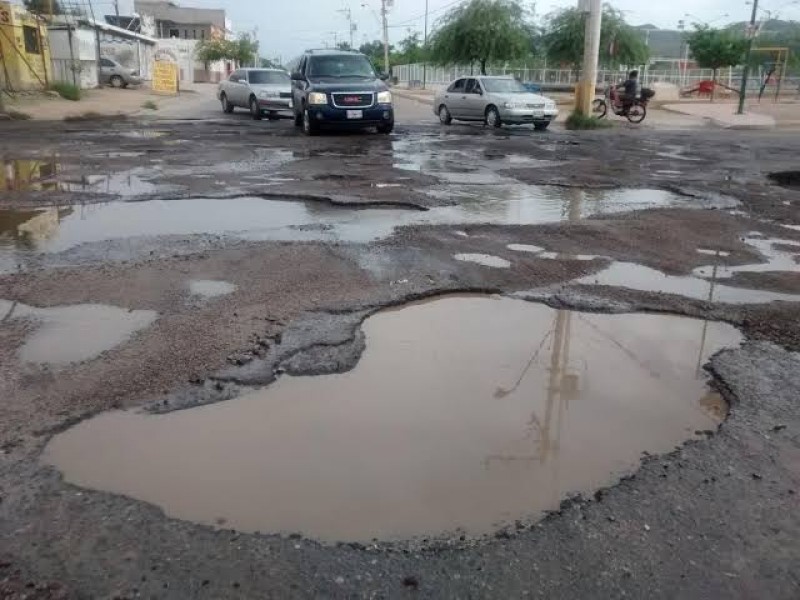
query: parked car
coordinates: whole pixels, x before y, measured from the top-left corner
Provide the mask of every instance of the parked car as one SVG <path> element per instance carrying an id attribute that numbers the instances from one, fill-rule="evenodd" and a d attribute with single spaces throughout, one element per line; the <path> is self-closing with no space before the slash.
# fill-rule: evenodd
<path id="1" fill-rule="evenodd" d="M 453 120 L 472 121 L 481 121 L 498 128 L 504 124 L 533 124 L 536 130 L 545 130 L 558 114 L 558 110 L 554 101 L 541 95 L 532 93 L 521 83 L 510 77 L 479 76 L 458 79 L 445 89 L 436 94 L 433 109 L 438 116 L 442 124 L 449 125 Z"/>
<path id="2" fill-rule="evenodd" d="M 126 88 L 130 85 L 140 85 L 142 80 L 138 71 L 130 69 L 109 58 L 102 57 L 100 60 L 100 80 L 102 84 L 106 84 L 116 88 Z"/>
<path id="3" fill-rule="evenodd" d="M 291 76 L 293 83 L 294 116 L 296 125 L 301 126 L 306 134 L 313 135 L 323 128 L 360 128 L 375 127 L 381 133 L 390 134 L 394 126 L 394 112 L 391 92 L 385 82 L 388 77 L 384 75 L 379 76 L 366 56 L 358 52 L 337 50 L 311 50 L 295 61 Z"/>
<path id="4" fill-rule="evenodd" d="M 289 118 L 293 107 L 291 89 L 291 81 L 288 74 L 284 70 L 276 69 L 247 68 L 234 71 L 227 80 L 220 83 L 217 92 L 217 96 L 225 113 L 232 113 L 237 106 L 249 109 L 253 118 L 260 121 L 265 112 L 270 119 L 277 119 L 283 114 Z"/>

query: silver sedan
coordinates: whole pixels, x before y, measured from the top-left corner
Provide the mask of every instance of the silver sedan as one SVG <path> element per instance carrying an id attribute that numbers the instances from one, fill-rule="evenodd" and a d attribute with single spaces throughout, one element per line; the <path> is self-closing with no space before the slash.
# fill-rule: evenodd
<path id="1" fill-rule="evenodd" d="M 454 120 L 486 122 L 490 126 L 499 127 L 505 124 L 533 124 L 536 130 L 545 130 L 558 114 L 558 110 L 554 101 L 541 95 L 529 92 L 521 83 L 510 77 L 477 76 L 457 79 L 449 87 L 436 93 L 433 109 L 443 124 L 448 125 Z"/>

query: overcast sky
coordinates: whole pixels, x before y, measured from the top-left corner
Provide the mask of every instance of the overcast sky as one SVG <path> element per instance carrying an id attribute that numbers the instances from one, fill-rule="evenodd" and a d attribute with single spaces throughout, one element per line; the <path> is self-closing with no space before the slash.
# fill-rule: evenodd
<path id="1" fill-rule="evenodd" d="M 285 61 L 308 48 L 333 44 L 334 39 L 349 40 L 347 21 L 344 13 L 338 11 L 349 7 L 358 29 L 354 37 L 356 47 L 366 40 L 381 39 L 379 16 L 381 0 L 178 0 L 179 5 L 215 8 L 225 8 L 235 30 L 240 32 L 258 27 L 263 55 L 270 57 L 282 56 Z M 612 0 L 613 6 L 626 12 L 626 19 L 633 24 L 651 23 L 661 28 L 675 28 L 687 11 L 695 14 L 688 21 L 703 20 L 723 24 L 728 21 L 749 20 L 751 7 L 742 0 Z M 405 37 L 409 28 L 422 31 L 424 23 L 425 0 L 395 0 L 395 5 L 389 14 L 390 39 L 393 43 Z M 761 5 L 766 9 L 777 11 L 781 18 L 800 20 L 800 0 L 795 3 L 788 0 L 762 0 Z M 577 5 L 577 0 L 540 0 L 536 3 L 536 13 L 541 16 L 559 8 Z M 430 22 L 434 23 L 449 7 L 459 3 L 452 0 L 429 0 Z M 102 10 L 108 11 L 113 3 L 109 0 L 98 2 Z M 121 4 L 132 6 L 132 0 L 122 0 Z M 719 18 L 728 13 L 729 17 Z"/>

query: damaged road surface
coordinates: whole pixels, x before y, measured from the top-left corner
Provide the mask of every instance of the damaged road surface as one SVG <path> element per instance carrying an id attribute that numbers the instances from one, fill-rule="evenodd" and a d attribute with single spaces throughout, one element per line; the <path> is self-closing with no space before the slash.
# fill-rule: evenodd
<path id="1" fill-rule="evenodd" d="M 140 124 L 4 125 L 0 233 L 0 598 L 286 598 L 291 597 L 798 598 L 800 553 L 800 190 L 793 184 L 800 141 L 780 134 L 609 131 L 579 134 L 430 126 L 399 127 L 395 135 L 298 136 L 290 124 L 242 121 L 162 123 L 156 129 Z"/>

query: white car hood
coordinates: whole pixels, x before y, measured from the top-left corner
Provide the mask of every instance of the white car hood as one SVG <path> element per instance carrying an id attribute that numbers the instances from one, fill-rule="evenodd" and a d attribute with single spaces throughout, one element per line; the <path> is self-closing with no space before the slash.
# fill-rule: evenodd
<path id="1" fill-rule="evenodd" d="M 532 93 L 490 93 L 491 96 L 505 102 L 532 104 L 543 104 L 554 103 L 554 101 L 541 95 Z"/>

